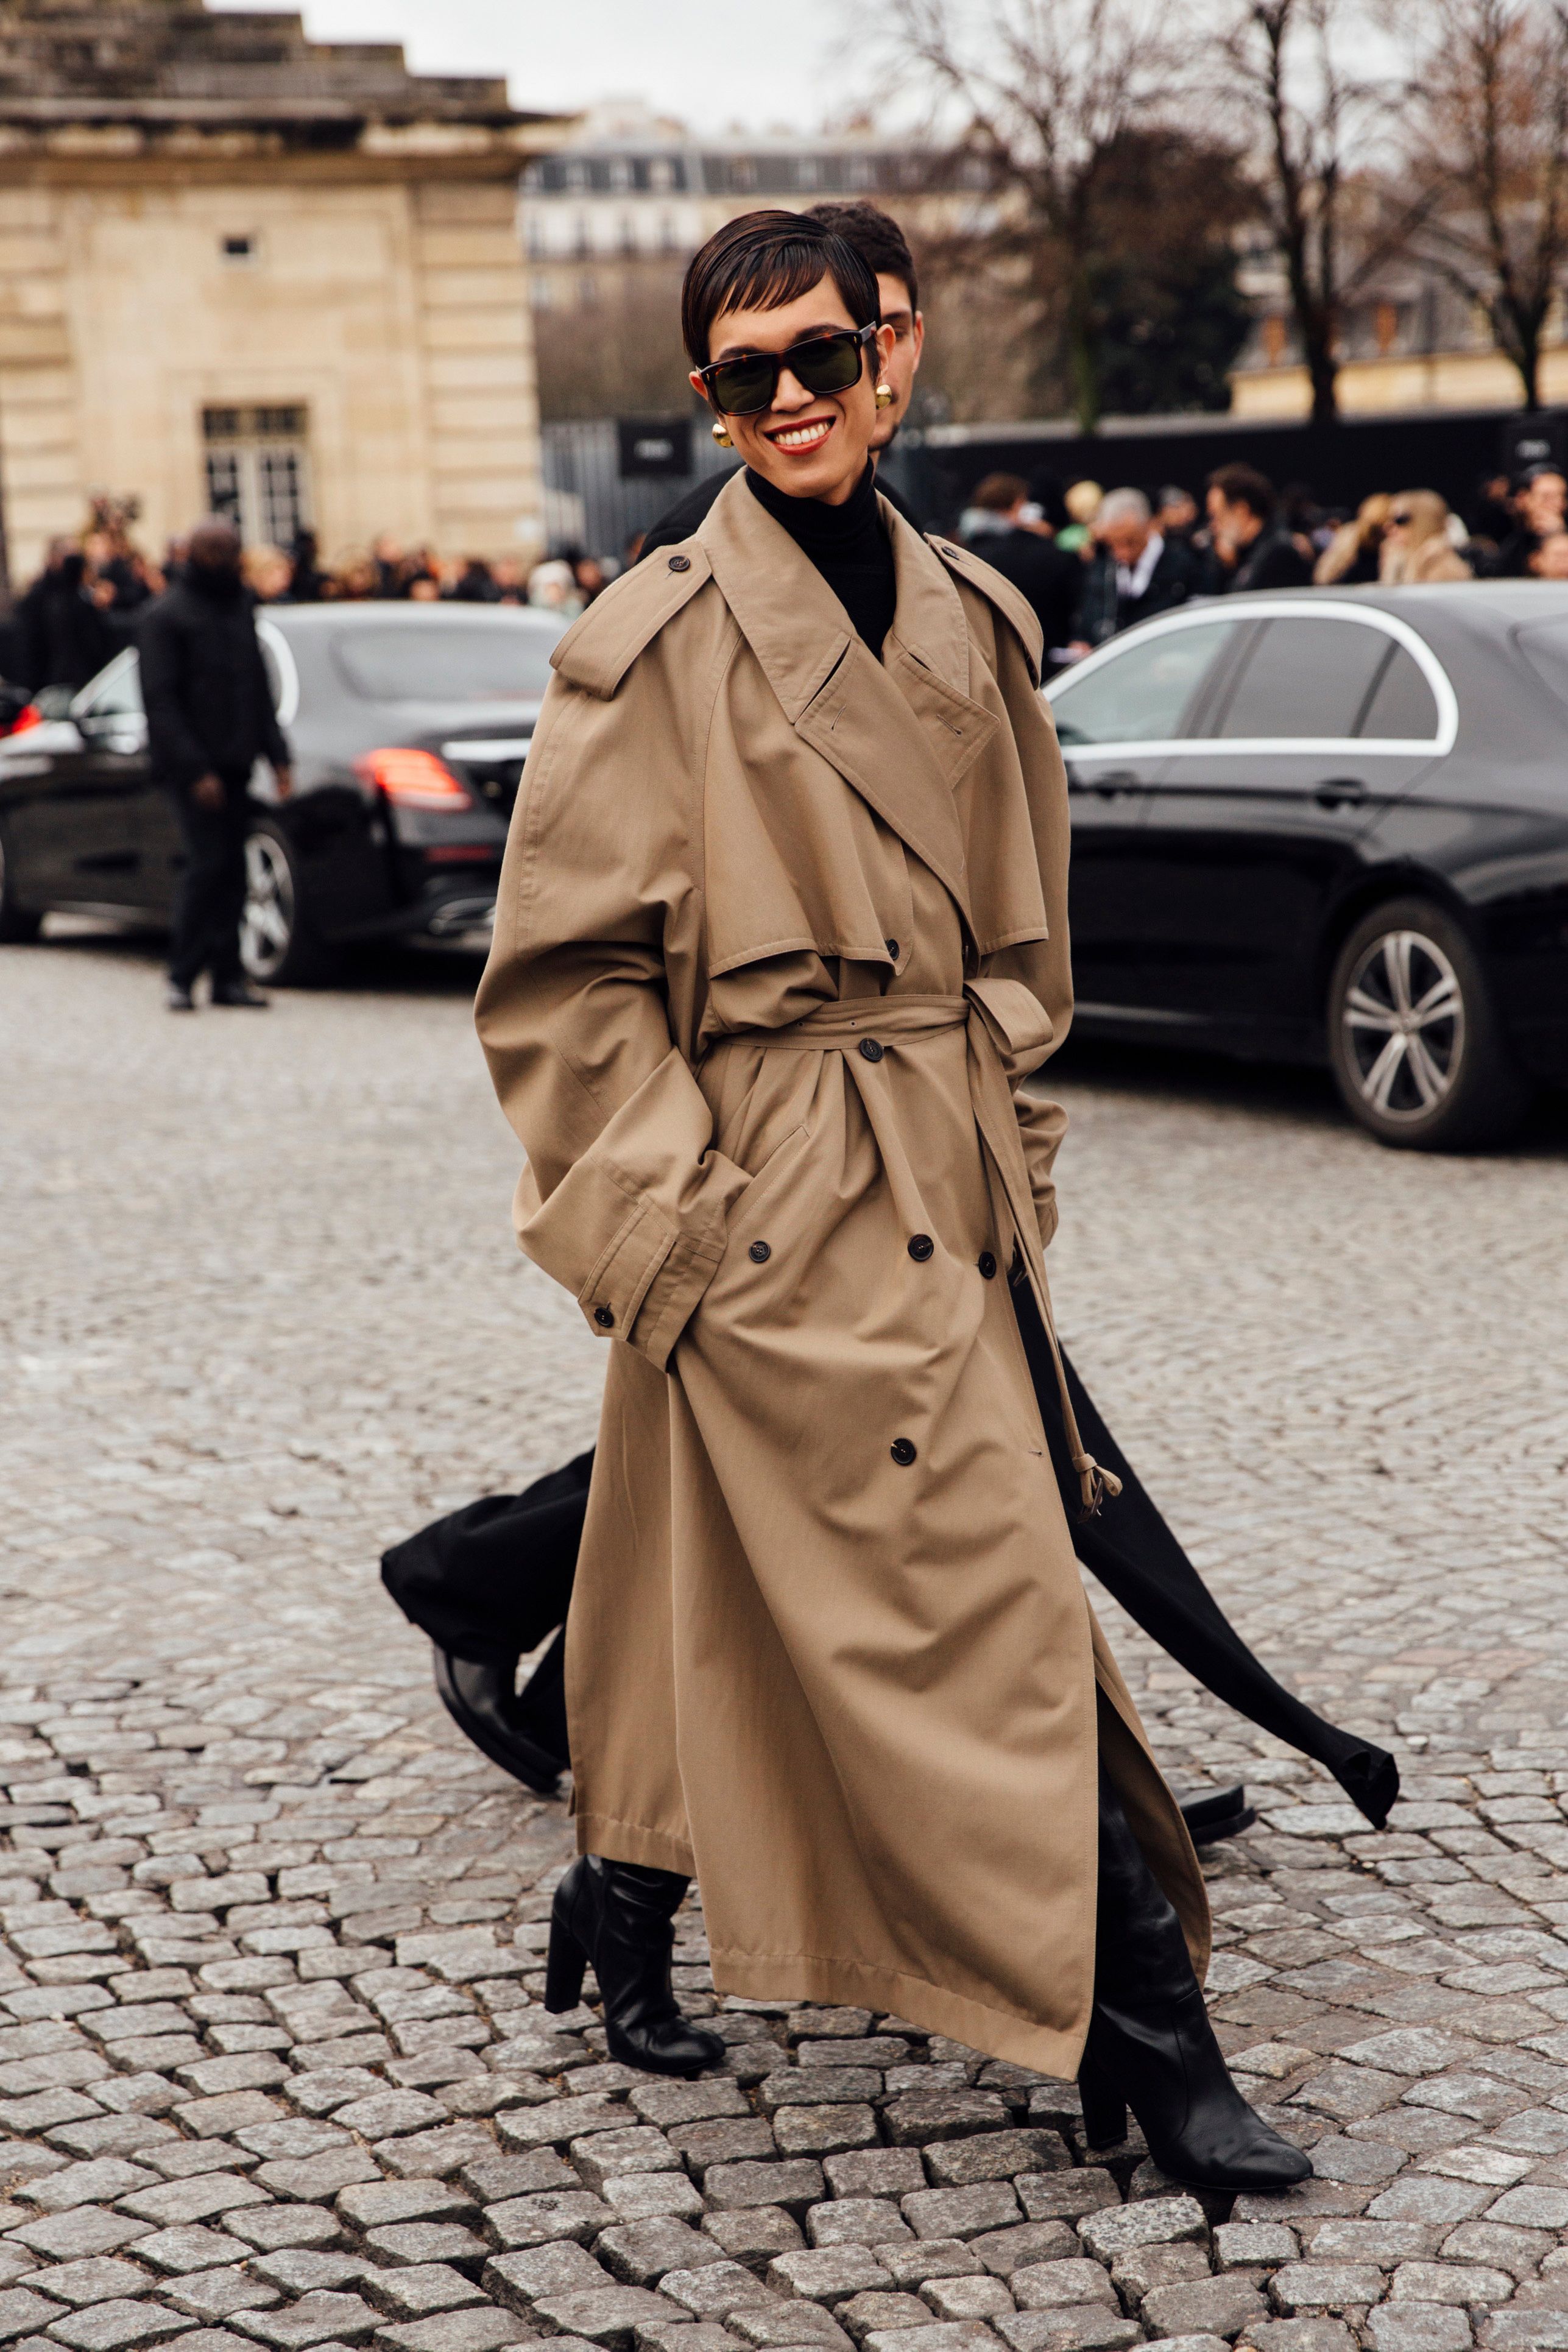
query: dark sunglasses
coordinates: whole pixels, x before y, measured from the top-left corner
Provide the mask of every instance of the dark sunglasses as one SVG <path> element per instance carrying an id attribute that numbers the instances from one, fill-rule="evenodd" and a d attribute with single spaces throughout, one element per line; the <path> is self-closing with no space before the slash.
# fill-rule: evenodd
<path id="1" fill-rule="evenodd" d="M 787 369 L 805 391 L 816 395 L 842 392 L 855 385 L 861 373 L 863 351 L 875 341 L 877 326 L 871 323 L 858 329 L 831 331 L 800 341 L 781 353 L 743 354 L 712 362 L 697 372 L 714 407 L 724 415 L 745 415 L 763 412 L 773 404 L 782 372 Z"/>

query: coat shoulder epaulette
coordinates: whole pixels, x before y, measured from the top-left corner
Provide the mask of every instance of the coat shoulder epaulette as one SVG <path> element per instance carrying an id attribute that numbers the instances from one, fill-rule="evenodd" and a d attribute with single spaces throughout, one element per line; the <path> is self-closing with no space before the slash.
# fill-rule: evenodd
<path id="1" fill-rule="evenodd" d="M 1039 682 L 1043 654 L 1043 632 L 1037 614 L 1020 591 L 992 566 L 960 544 L 929 534 L 927 543 L 952 572 L 986 598 L 1015 631 L 1027 657 L 1035 684 Z"/>
<path id="2" fill-rule="evenodd" d="M 555 646 L 551 656 L 552 666 L 567 681 L 605 700 L 613 697 L 632 664 L 666 625 L 711 577 L 711 566 L 700 541 L 694 536 L 677 547 L 663 549 L 634 566 L 596 598 Z"/>

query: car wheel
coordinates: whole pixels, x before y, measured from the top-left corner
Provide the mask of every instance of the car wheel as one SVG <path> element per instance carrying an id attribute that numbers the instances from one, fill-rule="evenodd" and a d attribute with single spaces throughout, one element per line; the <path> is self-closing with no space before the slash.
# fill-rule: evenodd
<path id="1" fill-rule="evenodd" d="M 268 819 L 255 825 L 246 843 L 247 889 L 241 925 L 241 955 L 246 971 L 253 980 L 278 986 L 308 985 L 328 977 L 333 961 L 324 944 L 314 934 L 302 907 L 297 856 L 282 828 Z"/>
<path id="2" fill-rule="evenodd" d="M 1518 1123 L 1530 1099 L 1497 1018 L 1482 965 L 1464 929 L 1447 910 L 1430 902 L 1401 899 L 1375 908 L 1356 925 L 1341 949 L 1331 983 L 1328 1010 L 1329 1047 L 1340 1091 L 1353 1118 L 1381 1142 L 1391 1147 L 1431 1150 L 1464 1150 L 1499 1141 Z"/>
<path id="3" fill-rule="evenodd" d="M 16 903 L 5 851 L 4 835 L 0 834 L 0 943 L 26 943 L 37 940 L 41 929 L 44 915 L 23 908 Z"/>

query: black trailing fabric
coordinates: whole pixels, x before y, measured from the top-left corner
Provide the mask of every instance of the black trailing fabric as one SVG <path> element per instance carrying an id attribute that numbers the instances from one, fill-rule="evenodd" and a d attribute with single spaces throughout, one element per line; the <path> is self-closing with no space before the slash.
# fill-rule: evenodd
<path id="1" fill-rule="evenodd" d="M 1047 1342 L 1027 1285 L 1012 1292 L 1055 1470 L 1079 1557 L 1142 1628 L 1211 1691 L 1246 1717 L 1326 1767 L 1373 1826 L 1383 1828 L 1399 1789 L 1397 1767 L 1387 1751 L 1327 1723 L 1273 1678 L 1231 1625 L 1138 1479 L 1063 1351 L 1064 1367 L 1082 1440 L 1094 1459 L 1121 1477 L 1122 1493 L 1084 1521 Z M 383 1556 L 382 1579 L 405 1614 L 441 1648 L 476 1664 L 512 1664 L 566 1618 L 595 1457 L 590 1451 L 519 1495 L 487 1497 L 432 1524 Z M 559 1642 L 540 1664 L 522 1696 L 540 1709 L 539 1735 L 562 1757 L 567 1753 Z"/>
<path id="2" fill-rule="evenodd" d="M 879 657 L 895 615 L 897 598 L 894 555 L 878 509 L 874 466 L 869 462 L 849 499 L 836 507 L 816 499 L 790 497 L 748 468 L 744 478 L 752 496 L 795 541 L 842 603 L 856 631 Z"/>
<path id="3" fill-rule="evenodd" d="M 405 1614 L 443 1651 L 479 1664 L 513 1664 L 565 1620 L 576 1566 L 594 1457 L 590 1451 L 534 1483 L 524 1494 L 487 1496 L 436 1521 L 383 1555 L 382 1581 Z"/>
<path id="4" fill-rule="evenodd" d="M 1231 1624 L 1153 1504 L 1063 1353 L 1068 1389 L 1083 1444 L 1098 1463 L 1120 1475 L 1123 1490 L 1091 1520 L 1079 1517 L 1079 1496 L 1049 1348 L 1032 1293 L 1023 1282 L 1012 1293 L 1056 1473 L 1079 1557 L 1140 1626 L 1174 1659 L 1236 1711 L 1325 1767 L 1373 1826 L 1382 1829 L 1399 1790 L 1398 1767 L 1386 1750 L 1330 1724 L 1283 1687 L 1265 1668 Z"/>

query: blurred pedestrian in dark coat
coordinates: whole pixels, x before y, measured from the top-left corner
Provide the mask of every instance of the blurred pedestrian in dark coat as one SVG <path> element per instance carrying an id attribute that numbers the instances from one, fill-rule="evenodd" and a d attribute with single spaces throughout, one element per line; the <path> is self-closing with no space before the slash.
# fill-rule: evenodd
<path id="1" fill-rule="evenodd" d="M 1224 466 L 1209 478 L 1206 503 L 1215 555 L 1215 572 L 1208 584 L 1212 593 L 1241 592 L 1310 585 L 1312 566 L 1278 520 L 1279 500 L 1273 486 L 1258 470 L 1240 463 Z"/>
<path id="2" fill-rule="evenodd" d="M 79 690 L 107 663 L 123 641 L 108 614 L 94 600 L 89 585 L 87 559 L 70 539 L 59 538 L 50 543 L 45 570 L 19 600 L 15 616 L 14 659 L 18 681 L 35 691 L 54 685 Z"/>
<path id="3" fill-rule="evenodd" d="M 1187 545 L 1155 530 L 1149 499 L 1136 488 L 1120 488 L 1107 494 L 1095 522 L 1096 549 L 1085 572 L 1080 567 L 1081 593 L 1074 635 L 1080 646 L 1095 646 L 1139 621 L 1174 608 L 1204 590 L 1204 567 Z"/>
<path id="4" fill-rule="evenodd" d="M 1061 666 L 1061 657 L 1072 636 L 1083 569 L 1078 559 L 1059 549 L 1047 528 L 1023 520 L 1030 503 L 1028 487 L 1019 476 L 999 473 L 985 477 L 972 494 L 965 545 L 1020 590 L 1041 622 L 1048 675 Z"/>
<path id="5" fill-rule="evenodd" d="M 173 793 L 185 852 L 171 955 L 168 1000 L 171 1011 L 193 1010 L 192 987 L 204 970 L 211 971 L 215 1005 L 259 1007 L 267 1002 L 245 982 L 238 940 L 246 890 L 246 843 L 255 808 L 247 790 L 256 761 L 264 757 L 273 769 L 280 799 L 291 790 L 290 752 L 275 713 L 268 674 L 255 628 L 253 599 L 241 579 L 239 534 L 226 521 L 211 519 L 193 530 L 183 576 L 140 619 L 141 675 L 153 772 Z"/>

